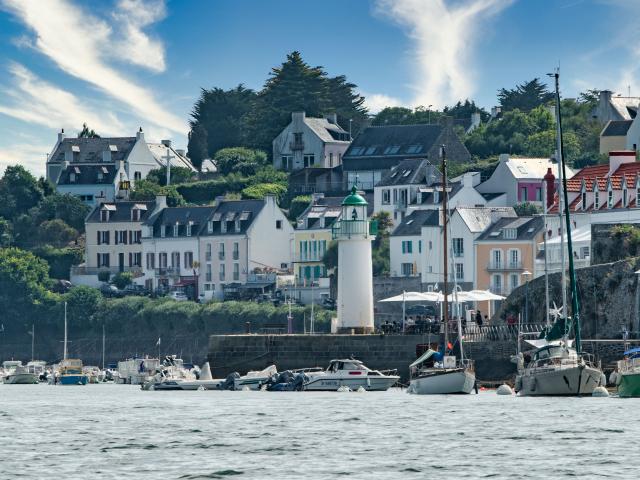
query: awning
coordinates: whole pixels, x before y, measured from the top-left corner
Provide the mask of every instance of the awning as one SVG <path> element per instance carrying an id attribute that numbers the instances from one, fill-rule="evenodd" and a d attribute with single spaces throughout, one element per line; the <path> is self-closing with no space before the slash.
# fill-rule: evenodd
<path id="1" fill-rule="evenodd" d="M 429 349 L 411 364 L 410 363 L 409 368 L 411 368 L 415 367 L 419 365 L 428 359 L 437 352 L 431 349 Z"/>
<path id="2" fill-rule="evenodd" d="M 249 283 L 238 285 L 238 288 L 243 289 L 260 289 L 275 285 L 275 282 L 256 282 L 252 283 Z"/>
<path id="3" fill-rule="evenodd" d="M 640 347 L 636 347 L 636 348 L 631 349 L 625 352 L 624 351 L 624 355 L 629 355 L 635 353 L 640 353 Z"/>

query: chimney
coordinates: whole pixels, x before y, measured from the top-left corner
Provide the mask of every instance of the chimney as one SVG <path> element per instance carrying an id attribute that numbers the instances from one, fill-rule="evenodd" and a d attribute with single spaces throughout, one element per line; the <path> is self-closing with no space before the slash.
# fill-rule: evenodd
<path id="1" fill-rule="evenodd" d="M 609 151 L 609 169 L 608 176 L 613 175 L 618 168 L 623 164 L 628 163 L 632 163 L 636 161 L 636 152 L 633 150 L 620 150 L 616 151 Z"/>
<path id="2" fill-rule="evenodd" d="M 103 150 L 102 155 L 102 161 L 108 163 L 112 161 L 111 152 L 111 151 L 109 147 L 105 150 Z"/>
<path id="3" fill-rule="evenodd" d="M 555 188 L 555 176 L 553 175 L 551 167 L 549 167 L 543 179 L 545 183 L 546 187 L 546 209 L 548 210 L 552 206 L 554 202 Z"/>
<path id="4" fill-rule="evenodd" d="M 480 126 L 481 122 L 481 115 L 479 112 L 475 112 L 471 114 L 471 124 L 469 129 L 470 131 Z"/>
<path id="5" fill-rule="evenodd" d="M 301 112 L 292 112 L 292 123 L 301 123 L 304 121 L 305 117 L 305 112 L 303 111 Z"/>
<path id="6" fill-rule="evenodd" d="M 169 148 L 171 147 L 171 140 L 165 139 L 166 140 L 161 140 L 162 145 Z"/>
<path id="7" fill-rule="evenodd" d="M 611 100 L 612 96 L 612 91 L 608 90 L 601 90 L 599 93 L 599 100 L 600 104 L 604 103 L 609 104 Z"/>
<path id="8" fill-rule="evenodd" d="M 335 113 L 330 113 L 332 114 L 325 115 L 326 120 L 330 123 L 337 125 L 337 114 Z"/>
<path id="9" fill-rule="evenodd" d="M 495 119 L 496 118 L 501 114 L 502 110 L 500 106 L 495 106 L 491 108 L 491 118 Z"/>
<path id="10" fill-rule="evenodd" d="M 183 149 L 177 149 L 175 150 L 178 155 L 182 157 L 186 157 L 186 151 Z"/>
<path id="11" fill-rule="evenodd" d="M 155 204 L 150 216 L 155 214 L 161 211 L 166 208 L 167 208 L 167 196 L 165 195 L 156 195 L 155 200 Z"/>
<path id="12" fill-rule="evenodd" d="M 144 134 L 142 128 L 143 127 L 139 127 L 139 130 L 136 135 L 136 139 L 139 140 L 144 140 Z"/>
<path id="13" fill-rule="evenodd" d="M 315 205 L 316 204 L 317 204 L 319 200 L 323 199 L 325 195 L 324 194 L 324 193 L 319 192 L 321 193 L 312 193 L 311 198 L 312 196 L 312 201 L 311 203 Z"/>
<path id="14" fill-rule="evenodd" d="M 58 133 L 58 143 L 61 143 L 66 137 L 65 132 L 64 134 L 64 129 L 62 128 L 60 133 Z"/>

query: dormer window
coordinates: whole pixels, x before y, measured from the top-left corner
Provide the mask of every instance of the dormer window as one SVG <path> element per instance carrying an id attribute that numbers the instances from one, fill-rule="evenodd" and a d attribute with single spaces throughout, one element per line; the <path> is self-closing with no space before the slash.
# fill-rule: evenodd
<path id="1" fill-rule="evenodd" d="M 179 223 L 176 223 L 173 227 L 173 235 L 174 237 L 178 237 L 179 229 Z"/>
<path id="2" fill-rule="evenodd" d="M 599 192 L 596 187 L 596 189 L 594 191 L 594 209 L 598 210 L 600 205 L 599 202 Z"/>
<path id="3" fill-rule="evenodd" d="M 608 192 L 607 201 L 607 205 L 609 209 L 613 208 L 613 191 L 610 186 Z"/>
<path id="4" fill-rule="evenodd" d="M 134 208 L 131 212 L 131 220 L 134 221 L 139 221 L 140 219 L 140 211 L 138 208 Z"/>
<path id="5" fill-rule="evenodd" d="M 234 223 L 235 223 L 235 232 L 238 233 L 240 232 L 241 228 L 241 224 L 239 219 L 236 219 Z"/>
<path id="6" fill-rule="evenodd" d="M 72 171 L 69 175 L 69 179 L 70 183 L 75 183 L 76 179 L 76 174 L 73 172 Z"/>
<path id="7" fill-rule="evenodd" d="M 192 222 L 189 222 L 186 226 L 186 236 L 191 236 L 192 234 Z"/>
<path id="8" fill-rule="evenodd" d="M 207 233 L 211 234 L 212 232 L 213 234 L 213 221 L 208 221 L 207 224 Z"/>
<path id="9" fill-rule="evenodd" d="M 104 177 L 102 172 L 98 172 L 97 175 L 97 179 L 99 182 L 103 180 Z"/>
<path id="10" fill-rule="evenodd" d="M 161 225 L 160 228 L 160 234 L 161 238 L 165 238 L 166 236 L 166 225 Z"/>
<path id="11" fill-rule="evenodd" d="M 586 210 L 587 206 L 587 195 L 586 190 L 583 189 L 582 193 L 581 194 L 581 198 L 582 210 Z"/>
<path id="12" fill-rule="evenodd" d="M 100 221 L 103 222 L 108 222 L 109 220 L 109 212 L 110 211 L 102 209 L 100 213 Z"/>
<path id="13" fill-rule="evenodd" d="M 517 229 L 513 228 L 505 228 L 504 230 L 503 228 L 503 233 L 504 239 L 513 240 L 517 238 Z"/>
<path id="14" fill-rule="evenodd" d="M 221 233 L 226 233 L 227 231 L 227 224 L 226 220 L 223 219 L 220 224 L 221 228 Z"/>

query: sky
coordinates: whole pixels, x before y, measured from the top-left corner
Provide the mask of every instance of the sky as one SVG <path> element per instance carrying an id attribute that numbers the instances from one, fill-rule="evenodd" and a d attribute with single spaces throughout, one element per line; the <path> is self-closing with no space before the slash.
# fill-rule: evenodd
<path id="1" fill-rule="evenodd" d="M 539 77 L 546 81 L 546 74 L 560 66 L 562 96 L 575 97 L 582 91 L 593 88 L 640 96 L 640 30 L 637 26 L 640 10 L 639 0 L 107 0 L 0 0 L 0 174 L 8 164 L 22 164 L 36 175 L 43 175 L 47 153 L 51 152 L 60 129 L 75 136 L 85 122 L 102 136 L 133 136 L 140 126 L 149 140 L 172 139 L 177 148 L 186 148 L 189 116 L 202 88 L 231 88 L 241 83 L 250 88 L 261 89 L 272 68 L 284 62 L 286 54 L 297 49 L 311 66 L 322 65 L 329 75 L 346 75 L 365 97 L 371 113 L 388 106 L 439 108 L 468 98 L 487 108 L 496 104 L 496 91 Z"/>

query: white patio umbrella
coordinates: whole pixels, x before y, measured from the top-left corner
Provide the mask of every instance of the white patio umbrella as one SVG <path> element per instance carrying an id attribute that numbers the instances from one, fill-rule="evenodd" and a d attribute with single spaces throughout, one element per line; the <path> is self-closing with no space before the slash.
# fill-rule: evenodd
<path id="1" fill-rule="evenodd" d="M 487 290 L 474 290 L 467 292 L 470 296 L 474 297 L 473 300 L 476 301 L 499 300 L 504 300 L 506 297 L 499 295 L 493 293 Z"/>
<path id="2" fill-rule="evenodd" d="M 440 301 L 439 298 L 443 296 L 435 292 L 403 292 L 402 294 L 387 298 L 379 301 L 382 302 L 402 302 L 402 327 L 403 333 L 405 330 L 405 324 L 406 302 L 411 301 Z"/>

